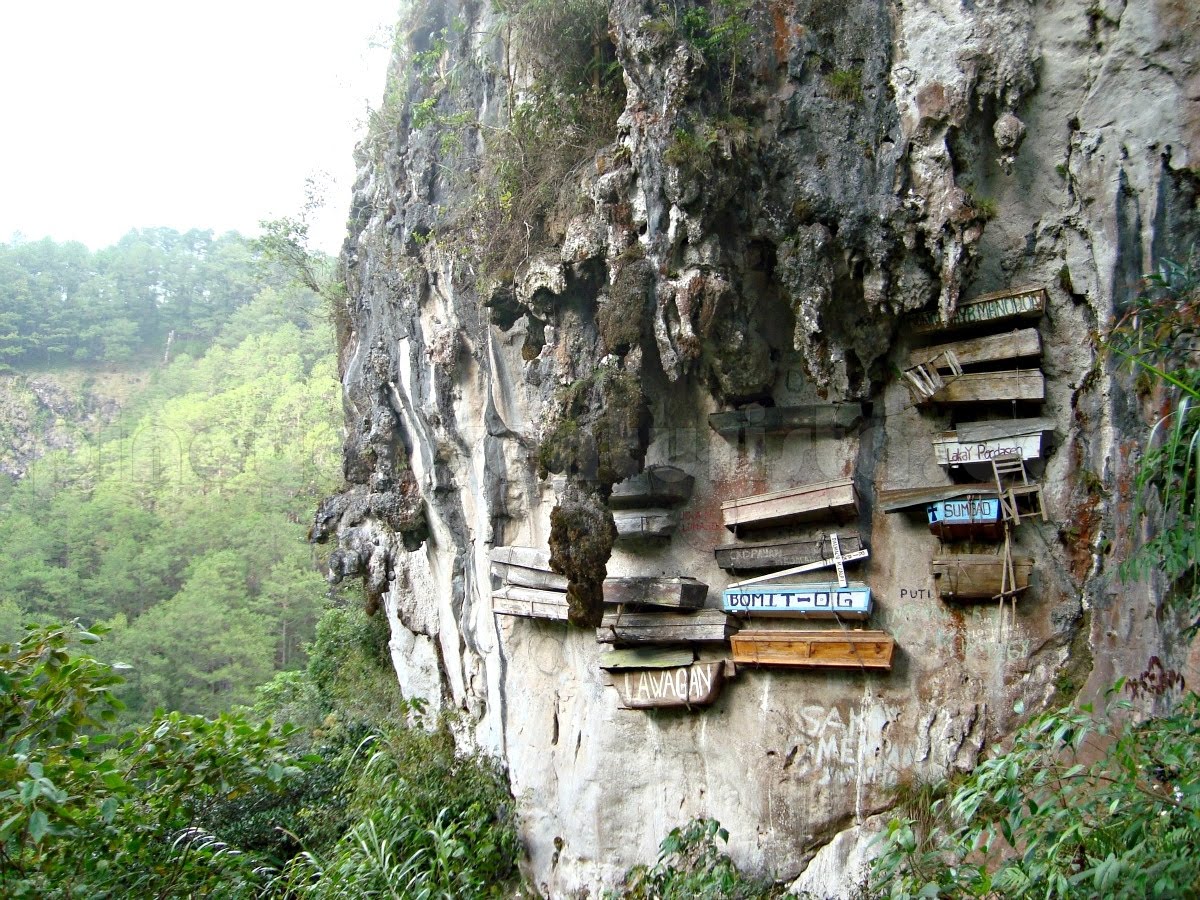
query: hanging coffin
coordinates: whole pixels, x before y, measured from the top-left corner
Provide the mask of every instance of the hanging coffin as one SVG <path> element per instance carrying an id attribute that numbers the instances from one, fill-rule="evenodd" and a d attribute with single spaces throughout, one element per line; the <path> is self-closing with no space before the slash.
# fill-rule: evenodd
<path id="1" fill-rule="evenodd" d="M 938 310 L 931 310 L 911 316 L 908 323 L 912 331 L 919 334 L 951 330 L 975 326 L 997 324 L 1019 319 L 1030 319 L 1040 317 L 1046 309 L 1047 295 L 1045 289 L 1039 286 L 1027 286 L 1019 288 L 989 293 L 959 303 L 954 314 L 948 322 L 943 322 Z"/>
<path id="2" fill-rule="evenodd" d="M 1033 559 L 1024 557 L 1013 557 L 1010 577 L 1005 576 L 1006 561 L 1003 556 L 988 554 L 963 554 L 933 558 L 931 565 L 931 571 L 939 596 L 944 600 L 964 601 L 969 600 L 990 600 L 1022 591 L 1028 588 L 1033 567 Z"/>
<path id="3" fill-rule="evenodd" d="M 851 517 L 857 513 L 857 500 L 852 477 L 838 480 L 812 484 L 774 492 L 726 501 L 721 504 L 724 526 L 732 531 L 773 526 L 817 519 L 843 519 Z"/>
<path id="4" fill-rule="evenodd" d="M 1045 396 L 1044 377 L 1039 369 L 1023 369 L 992 372 L 975 372 L 962 374 L 949 381 L 930 398 L 931 402 L 948 404 L 1014 401 L 1041 402 Z"/>
<path id="5" fill-rule="evenodd" d="M 891 636 L 881 631 L 857 631 L 743 630 L 731 637 L 734 662 L 739 664 L 804 668 L 826 668 L 880 670 L 886 671 L 891 669 L 895 643 Z"/>
<path id="6" fill-rule="evenodd" d="M 1043 432 L 1053 430 L 1053 422 L 1045 418 L 1027 418 L 1006 421 L 962 423 L 955 430 L 943 432 L 932 441 L 935 457 L 939 465 L 950 467 L 980 463 L 987 464 L 997 456 L 1016 456 L 1024 460 L 1041 458 Z"/>
<path id="7" fill-rule="evenodd" d="M 514 586 L 507 586 L 491 593 L 492 610 L 496 614 L 564 621 L 568 620 L 568 607 L 565 593 Z"/>
<path id="8" fill-rule="evenodd" d="M 609 499 L 609 506 L 614 509 L 624 509 L 669 506 L 685 503 L 691 496 L 694 488 L 695 478 L 677 467 L 665 465 L 650 465 L 641 473 L 616 484 Z"/>
<path id="9" fill-rule="evenodd" d="M 724 660 L 703 662 L 676 668 L 619 671 L 611 673 L 610 680 L 619 693 L 622 708 L 633 709 L 702 707 L 710 705 L 718 698 L 732 663 Z"/>
<path id="10" fill-rule="evenodd" d="M 671 510 L 618 510 L 613 512 L 613 516 L 619 540 L 633 541 L 648 539 L 660 539 L 669 538 L 678 525 L 679 515 L 677 511 Z"/>
<path id="11" fill-rule="evenodd" d="M 841 586 L 835 583 L 784 584 L 758 584 L 753 586 L 728 588 L 723 593 L 723 610 L 732 613 L 788 617 L 866 619 L 872 611 L 872 597 L 870 588 L 864 585 L 852 585 Z"/>
<path id="12" fill-rule="evenodd" d="M 681 577 L 674 578 L 638 577 L 606 578 L 603 584 L 603 598 L 605 603 L 670 608 L 698 609 L 703 607 L 708 591 L 707 585 L 693 578 Z"/>
<path id="13" fill-rule="evenodd" d="M 773 435 L 788 434 L 794 432 L 830 432 L 835 434 L 854 428 L 863 419 L 863 406 L 857 403 L 829 403 L 800 406 L 782 407 L 753 406 L 734 411 L 711 414 L 708 419 L 710 427 L 725 437 L 736 437 L 747 432 Z"/>
<path id="14" fill-rule="evenodd" d="M 817 539 L 728 544 L 715 548 L 714 552 L 717 564 L 726 571 L 754 570 L 765 570 L 803 565 L 823 561 L 833 561 L 832 543 L 827 535 Z M 852 553 L 863 549 L 863 543 L 856 532 L 839 532 L 842 553 Z"/>
<path id="15" fill-rule="evenodd" d="M 930 503 L 926 508 L 930 531 L 943 540 L 1000 540 L 1003 536 L 1001 520 L 1001 505 L 998 497 L 959 497 Z"/>
<path id="16" fill-rule="evenodd" d="M 490 553 L 492 574 L 500 578 L 503 584 L 565 592 L 567 588 L 567 578 L 550 570 L 550 551 L 527 547 L 511 546 L 493 548 Z"/>
<path id="17" fill-rule="evenodd" d="M 711 609 L 688 611 L 649 610 L 636 612 L 620 608 L 605 612 L 601 625 L 597 630 L 597 642 L 607 644 L 682 644 L 726 641 L 737 626 L 723 611 Z"/>

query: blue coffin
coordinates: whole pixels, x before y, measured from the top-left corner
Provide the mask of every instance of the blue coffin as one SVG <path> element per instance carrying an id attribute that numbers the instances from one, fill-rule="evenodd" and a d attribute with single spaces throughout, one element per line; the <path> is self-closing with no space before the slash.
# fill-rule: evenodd
<path id="1" fill-rule="evenodd" d="M 961 497 L 937 502 L 927 505 L 927 513 L 930 531 L 944 539 L 975 539 L 998 540 L 1003 536 L 1000 521 L 1001 506 L 997 497 Z"/>
<path id="2" fill-rule="evenodd" d="M 835 583 L 807 583 L 803 584 L 766 584 L 729 588 L 723 592 L 723 610 L 729 613 L 756 615 L 865 619 L 871 614 L 872 600 L 870 588 L 864 585 L 850 585 L 842 587 Z"/>

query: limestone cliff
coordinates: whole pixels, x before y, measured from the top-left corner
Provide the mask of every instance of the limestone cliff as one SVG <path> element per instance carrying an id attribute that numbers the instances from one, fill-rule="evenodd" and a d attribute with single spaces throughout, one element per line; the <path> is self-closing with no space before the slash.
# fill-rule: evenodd
<path id="1" fill-rule="evenodd" d="M 556 897 L 614 880 L 629 864 L 650 859 L 667 829 L 698 814 L 720 819 L 739 863 L 831 894 L 845 884 L 863 824 L 886 807 L 895 783 L 965 769 L 1014 726 L 1014 701 L 1031 708 L 1102 688 L 1172 649 L 1154 585 L 1120 584 L 1115 563 L 1128 552 L 1130 456 L 1146 422 L 1128 379 L 1098 354 L 1096 340 L 1158 258 L 1184 256 L 1197 234 L 1195 166 L 1200 162 L 1200 13 L 1183 1 L 748 0 L 572 0 L 559 4 L 428 0 L 406 11 L 385 101 L 362 147 L 344 261 L 349 295 L 339 327 L 346 417 L 345 491 L 322 505 L 313 534 L 337 539 L 333 577 L 360 576 L 391 622 L 393 657 L 404 692 L 465 713 L 463 739 L 500 755 L 508 765 L 535 882 Z M 603 575 L 691 575 L 710 585 L 709 606 L 731 579 L 714 561 L 724 499 L 853 475 L 860 500 L 858 527 L 872 551 L 861 573 L 879 601 L 870 625 L 895 636 L 898 657 L 889 675 L 743 669 L 712 708 L 688 713 L 623 711 L 598 669 L 594 624 Z M 1047 395 L 1036 413 L 1054 420 L 1041 475 L 1049 521 L 1015 531 L 1019 554 L 1034 558 L 1034 585 L 1015 606 L 954 607 L 934 597 L 928 567 L 939 547 L 922 518 L 880 511 L 877 491 L 946 482 L 930 450 L 930 435 L 953 424 L 947 407 L 915 407 L 899 376 L 915 340 L 905 314 L 932 309 L 945 321 L 966 298 L 1023 284 L 1044 285 L 1050 298 L 1039 327 Z M 508 544 L 546 548 L 569 583 L 572 624 L 493 616 L 488 550 Z M 697 478 L 677 531 L 665 542 L 617 543 L 607 503 L 613 484 L 654 463 L 677 466 Z M 708 414 L 752 404 L 781 406 L 864 401 L 868 419 L 846 433 L 723 436 L 708 426 Z"/>

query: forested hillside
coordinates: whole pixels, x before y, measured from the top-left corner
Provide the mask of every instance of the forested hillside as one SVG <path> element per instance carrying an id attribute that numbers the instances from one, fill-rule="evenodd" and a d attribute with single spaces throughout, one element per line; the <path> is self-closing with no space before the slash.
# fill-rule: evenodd
<path id="1" fill-rule="evenodd" d="M 248 302 L 260 285 L 263 270 L 251 242 L 235 233 L 214 237 L 211 231 L 158 228 L 131 231 L 115 245 L 94 253 L 78 242 L 57 243 L 49 239 L 0 245 L 0 369 L 76 361 L 121 362 L 149 353 L 163 358 L 169 341 L 200 350 L 221 331 L 234 311 Z"/>
<path id="2" fill-rule="evenodd" d="M 144 717 L 156 707 L 211 714 L 251 699 L 253 690 L 277 671 L 300 667 L 327 590 L 304 527 L 318 499 L 333 488 L 336 472 L 338 395 L 330 331 L 312 294 L 267 271 L 249 242 L 233 234 L 214 240 L 208 232 L 133 231 L 116 247 L 92 255 L 79 245 L 48 242 L 0 247 L 0 316 L 19 323 L 0 357 L 18 369 L 103 364 L 140 354 L 144 357 L 143 385 L 113 420 L 83 432 L 85 444 L 38 459 L 21 480 L 0 479 L 0 640 L 12 638 L 25 618 L 106 623 L 113 629 L 102 655 L 130 666 L 124 691 L 130 718 Z M 169 364 L 162 357 L 171 332 L 176 334 Z"/>

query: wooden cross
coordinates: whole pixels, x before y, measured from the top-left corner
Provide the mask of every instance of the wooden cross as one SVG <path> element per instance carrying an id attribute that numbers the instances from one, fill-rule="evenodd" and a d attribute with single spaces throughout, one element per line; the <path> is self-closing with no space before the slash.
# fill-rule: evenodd
<path id="1" fill-rule="evenodd" d="M 832 557 L 814 562 L 745 580 L 729 585 L 729 588 L 737 588 L 765 582 L 779 578 L 816 570 L 833 566 L 836 570 L 839 587 L 847 587 L 847 582 L 843 563 L 867 558 L 870 554 L 866 548 L 843 555 L 840 548 L 840 540 L 836 533 L 831 535 Z"/>

